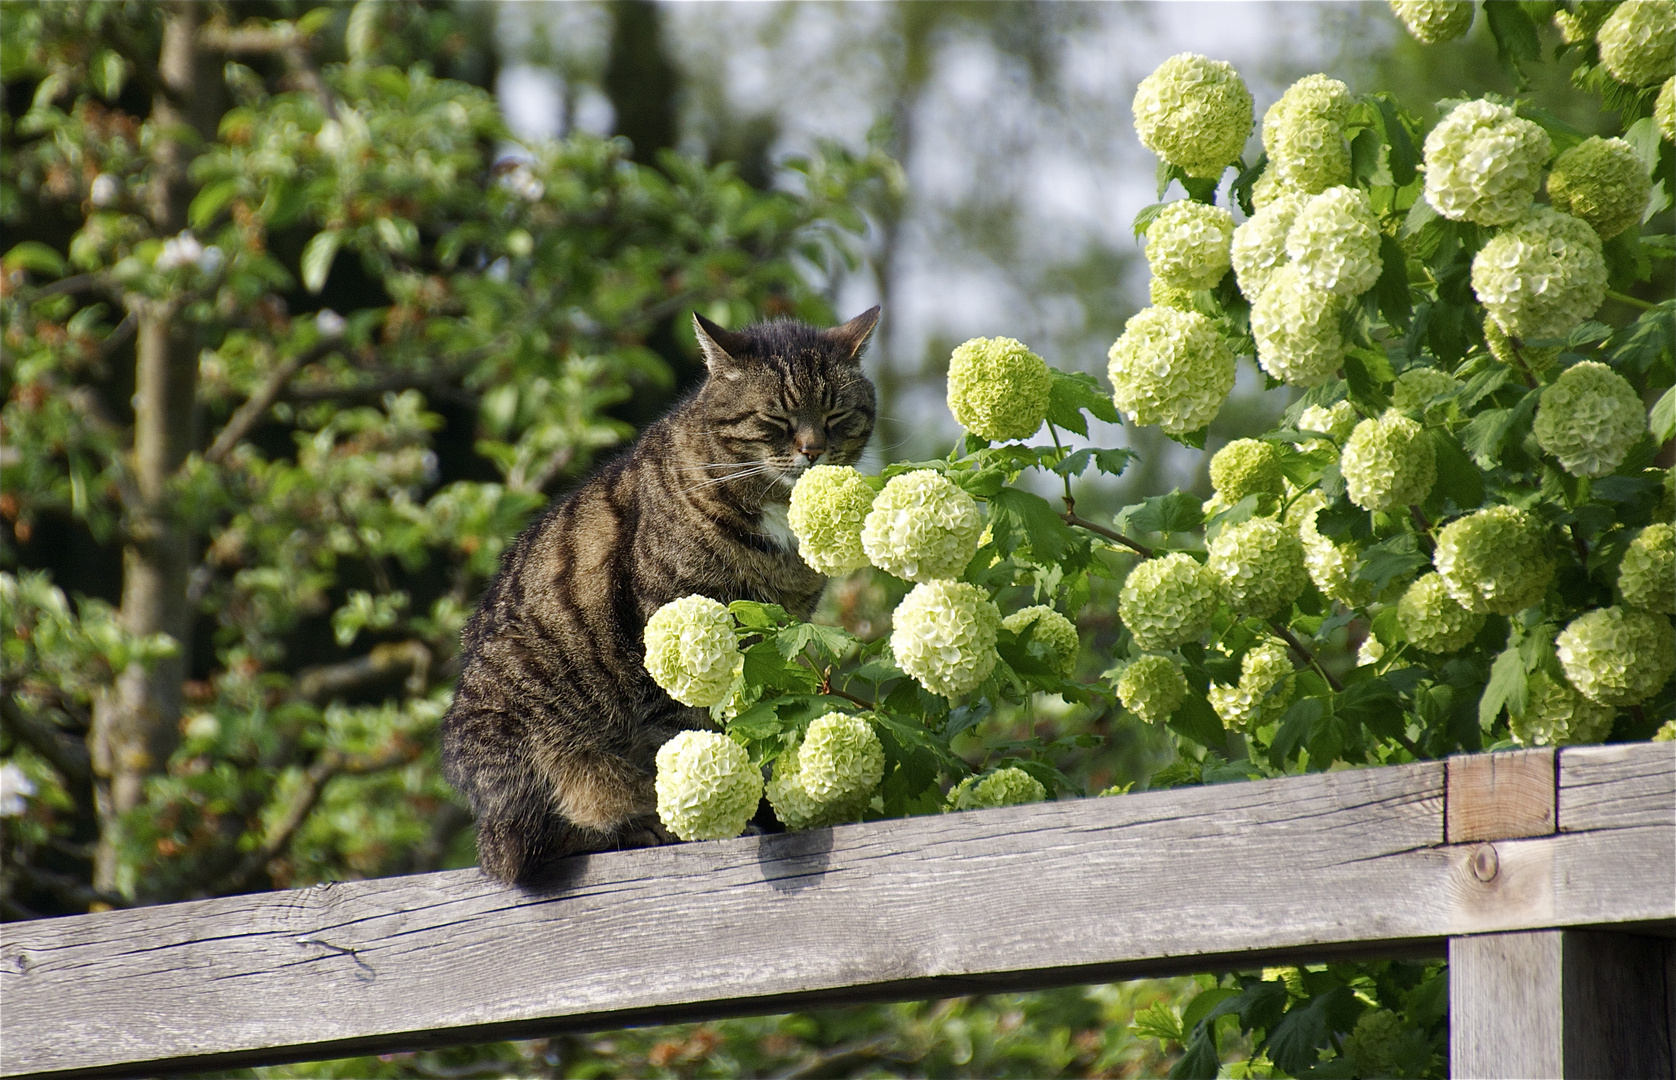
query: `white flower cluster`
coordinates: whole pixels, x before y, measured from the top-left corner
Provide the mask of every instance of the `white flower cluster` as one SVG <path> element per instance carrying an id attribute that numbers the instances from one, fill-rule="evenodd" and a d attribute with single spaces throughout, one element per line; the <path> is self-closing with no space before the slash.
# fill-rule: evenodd
<path id="1" fill-rule="evenodd" d="M 1620 563 L 1617 585 L 1625 604 L 1632 607 L 1669 615 L 1676 614 L 1676 527 L 1668 522 L 1658 522 L 1641 529 L 1627 547 Z"/>
<path id="2" fill-rule="evenodd" d="M 1116 684 L 1116 691 L 1123 706 L 1143 721 L 1154 724 L 1163 724 L 1186 699 L 1190 689 L 1178 664 L 1167 656 L 1149 654 L 1137 658 L 1124 668 Z"/>
<path id="3" fill-rule="evenodd" d="M 1557 459 L 1568 474 L 1593 478 L 1609 475 L 1619 467 L 1634 444 L 1649 427 L 1640 396 L 1626 379 L 1601 362 L 1584 360 L 1563 371 L 1557 380 L 1542 391 L 1532 431 L 1539 446 Z"/>
<path id="4" fill-rule="evenodd" d="M 1647 86 L 1672 77 L 1676 72 L 1676 5 L 1667 0 L 1626 0 L 1617 6 L 1601 25 L 1596 35 L 1602 62 L 1617 80 L 1629 86 Z"/>
<path id="5" fill-rule="evenodd" d="M 1211 320 L 1196 312 L 1156 306 L 1144 309 L 1130 319 L 1124 331 L 1109 351 L 1108 376 L 1114 389 L 1113 402 L 1135 425 L 1159 425 L 1169 434 L 1184 434 L 1206 426 L 1216 415 L 1234 383 L 1235 365 L 1231 348 Z"/>
<path id="6" fill-rule="evenodd" d="M 1605 240 L 1640 224 L 1651 194 L 1651 180 L 1633 147 L 1621 138 L 1604 139 L 1596 135 L 1561 153 L 1550 171 L 1546 185 L 1552 207 L 1585 221 Z"/>
<path id="7" fill-rule="evenodd" d="M 893 477 L 873 501 L 860 533 L 862 548 L 874 566 L 904 580 L 922 583 L 959 576 L 976 552 L 983 525 L 975 500 L 943 475 L 932 470 L 915 470 Z"/>
<path id="8" fill-rule="evenodd" d="M 1348 183 L 1351 177 L 1351 159 L 1344 133 L 1351 103 L 1348 86 L 1323 74 L 1313 74 L 1296 81 L 1264 114 L 1262 137 L 1274 182 L 1283 190 L 1294 190 L 1314 194 L 1333 186 Z"/>
<path id="9" fill-rule="evenodd" d="M 1389 0 L 1392 10 L 1413 37 L 1425 44 L 1438 44 L 1464 36 L 1470 30 L 1474 17 L 1474 4 L 1469 0 Z"/>
<path id="10" fill-rule="evenodd" d="M 952 698 L 979 686 L 999 661 L 995 648 L 1001 618 L 998 610 L 984 591 L 966 582 L 935 580 L 915 585 L 894 612 L 890 645 L 897 664 L 930 692 Z"/>
<path id="11" fill-rule="evenodd" d="M 1656 98 L 1654 110 L 1655 123 L 1663 139 L 1668 142 L 1676 142 L 1676 76 L 1666 80 Z"/>
<path id="12" fill-rule="evenodd" d="M 884 751 L 876 733 L 866 719 L 841 713 L 827 713 L 812 722 L 802 740 L 777 758 L 766 792 L 775 814 L 789 829 L 803 829 L 856 819 L 866 808 L 883 776 Z"/>
<path id="13" fill-rule="evenodd" d="M 200 243 L 188 228 L 164 241 L 155 259 L 154 266 L 158 271 L 168 272 L 192 266 L 206 274 L 214 274 L 224 263 L 224 254 L 219 246 L 212 245 L 206 246 Z"/>
<path id="14" fill-rule="evenodd" d="M 1205 569 L 1218 579 L 1223 599 L 1236 614 L 1261 619 L 1270 618 L 1298 597 L 1309 582 L 1302 543 L 1296 533 L 1274 518 L 1258 517 L 1223 528 L 1209 544 Z"/>
<path id="15" fill-rule="evenodd" d="M 1499 505 L 1473 512 L 1447 525 L 1438 533 L 1434 564 L 1450 595 L 1469 612 L 1511 615 L 1541 601 L 1556 568 L 1543 529 L 1528 513 L 1513 506 Z"/>
<path id="16" fill-rule="evenodd" d="M 1231 728 L 1248 733 L 1279 718 L 1289 704 L 1294 689 L 1293 664 L 1284 645 L 1273 639 L 1266 639 L 1249 650 L 1242 659 L 1240 680 L 1234 685 L 1212 683 L 1206 696 L 1217 715 Z"/>
<path id="17" fill-rule="evenodd" d="M 1209 465 L 1209 473 L 1214 492 L 1224 504 L 1231 506 L 1251 494 L 1278 496 L 1284 493 L 1285 477 L 1281 468 L 1283 453 L 1279 443 L 1249 438 L 1232 440 L 1213 455 Z"/>
<path id="18" fill-rule="evenodd" d="M 1186 290 L 1206 290 L 1215 287 L 1230 267 L 1230 248 L 1235 227 L 1232 215 L 1225 209 L 1190 200 L 1179 200 L 1164 207 L 1147 228 L 1145 251 L 1151 273 L 1168 288 Z"/>
<path id="19" fill-rule="evenodd" d="M 1345 299 L 1310 284 L 1296 265 L 1288 262 L 1270 275 L 1262 293 L 1253 301 L 1249 323 L 1256 343 L 1259 362 L 1266 373 L 1293 386 L 1315 386 L 1330 378 L 1343 360 L 1346 347 L 1340 320 L 1347 310 Z"/>
<path id="20" fill-rule="evenodd" d="M 1341 466 L 1350 500 L 1364 509 L 1383 511 L 1415 505 L 1424 501 L 1436 481 L 1436 450 L 1430 438 L 1417 422 L 1393 410 L 1388 410 L 1382 417 L 1360 421 L 1345 444 L 1341 457 Z"/>
<path id="21" fill-rule="evenodd" d="M 1555 640 L 1556 652 L 1569 683 L 1585 697 L 1602 705 L 1633 706 L 1646 700 L 1666 684 L 1676 667 L 1676 632 L 1666 616 L 1616 607 L 1588 611 L 1571 621 Z"/>
<path id="22" fill-rule="evenodd" d="M 947 402 L 954 417 L 968 430 L 993 441 L 1025 439 L 1041 428 L 1048 409 L 1053 376 L 1044 359 L 1013 338 L 974 338 L 957 347 L 952 353 L 947 379 Z"/>
<path id="23" fill-rule="evenodd" d="M 711 707 L 728 699 L 743 663 L 728 608 L 713 599 L 696 594 L 679 598 L 660 607 L 649 619 L 644 629 L 645 667 L 657 683 L 677 701 L 690 706 Z"/>
<path id="24" fill-rule="evenodd" d="M 1230 252 L 1230 259 L 1240 291 L 1248 300 L 1255 301 L 1277 270 L 1287 262 L 1287 239 L 1293 223 L 1299 213 L 1309 202 L 1311 197 L 1302 191 L 1283 191 L 1234 230 Z"/>
<path id="25" fill-rule="evenodd" d="M 1287 253 L 1309 284 L 1341 297 L 1356 297 L 1374 286 L 1382 271 L 1379 224 L 1366 194 L 1352 187 L 1334 186 L 1317 195 L 1298 213 L 1286 238 Z"/>
<path id="26" fill-rule="evenodd" d="M 1191 177 L 1214 178 L 1239 158 L 1253 123 L 1253 105 L 1250 93 L 1232 65 L 1193 53 L 1182 53 L 1168 58 L 1139 84 L 1132 106 L 1136 130 L 1142 144 L 1166 161 L 1180 167 Z"/>
<path id="27" fill-rule="evenodd" d="M 1449 374 L 1436 368 L 1426 367 L 1413 367 L 1398 376 L 1393 387 L 1391 407 L 1399 412 L 1412 413 L 1428 418 L 1434 418 L 1440 407 L 1432 405 L 1433 399 L 1458 393 L 1464 385 L 1460 380 Z"/>
<path id="28" fill-rule="evenodd" d="M 852 467 L 824 465 L 813 466 L 800 476 L 791 494 L 787 518 L 789 526 L 798 541 L 799 555 L 811 568 L 828 575 L 843 574 L 868 565 L 869 560 L 861 539 L 862 530 L 876 493 L 864 477 Z"/>
<path id="29" fill-rule="evenodd" d="M 1296 425 L 1297 430 L 1319 432 L 1326 434 L 1340 446 L 1347 439 L 1360 419 L 1353 403 L 1347 400 L 1341 400 L 1328 407 L 1313 405 L 1306 407 L 1299 416 Z M 1300 444 L 1300 450 L 1309 451 L 1332 447 L 1332 443 L 1317 439 Z"/>
<path id="30" fill-rule="evenodd" d="M 689 730 L 679 733 L 664 744 L 656 754 L 656 774 L 654 782 L 659 817 L 668 828 L 683 840 L 726 839 L 740 835 L 756 810 L 764 791 L 760 769 L 752 765 L 744 748 L 719 732 Z"/>
<path id="31" fill-rule="evenodd" d="M 1552 679 L 1546 672 L 1539 670 L 1528 679 L 1526 707 L 1510 716 L 1510 734 L 1518 744 L 1530 746 L 1559 746 L 1601 742 L 1610 732 L 1617 711 L 1612 706 L 1599 704 L 1584 697 L 1564 683 Z"/>
<path id="32" fill-rule="evenodd" d="M 1190 556 L 1179 551 L 1143 561 L 1130 571 L 1120 591 L 1119 617 L 1132 634 L 1136 646 L 1148 651 L 1166 650 L 1196 639 L 1208 628 L 1220 602 L 1217 578 Z"/>
<path id="33" fill-rule="evenodd" d="M 1423 651 L 1441 654 L 1452 653 L 1468 645 L 1483 627 L 1486 620 L 1485 614 L 1468 611 L 1450 593 L 1441 575 L 1433 572 L 1423 576 L 1410 585 L 1399 601 L 1397 609 L 1398 623 L 1408 641 Z"/>
<path id="34" fill-rule="evenodd" d="M 1074 673 L 1080 647 L 1080 639 L 1075 623 L 1049 605 L 1031 605 L 1002 619 L 1002 626 L 1015 634 L 1022 634 L 1026 627 L 1034 627 L 1031 638 L 1032 643 L 1041 645 L 1048 654 L 1050 664 L 1061 677 L 1068 678 Z"/>
<path id="35" fill-rule="evenodd" d="M 1427 137 L 1424 144 L 1426 200 L 1444 217 L 1487 225 L 1505 225 L 1523 216 L 1531 207 L 1542 178 L 1542 170 L 1553 153 L 1550 139 L 1539 125 L 1520 118 L 1510 108 L 1481 99 L 1457 105 Z"/>
<path id="36" fill-rule="evenodd" d="M 1047 793 L 1042 784 L 1022 769 L 1009 766 L 980 777 L 974 776 L 967 777 L 948 793 L 946 810 L 953 811 L 993 808 L 1039 802 L 1046 799 Z"/>
<path id="37" fill-rule="evenodd" d="M 1359 559 L 1358 548 L 1352 543 L 1340 544 L 1319 532 L 1316 526 L 1316 517 L 1329 501 L 1317 487 L 1305 493 L 1293 502 L 1286 515 L 1286 523 L 1295 528 L 1304 550 L 1304 565 L 1310 580 L 1323 595 L 1332 600 L 1351 605 L 1358 605 L 1370 599 L 1370 587 L 1367 583 L 1354 581 L 1351 576 Z"/>

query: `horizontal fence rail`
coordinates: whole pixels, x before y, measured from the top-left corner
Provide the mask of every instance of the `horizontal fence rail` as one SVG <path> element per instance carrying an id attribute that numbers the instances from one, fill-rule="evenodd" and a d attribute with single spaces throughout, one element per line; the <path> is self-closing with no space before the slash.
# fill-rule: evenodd
<path id="1" fill-rule="evenodd" d="M 908 819 L 575 858 L 539 890 L 504 888 L 471 869 L 4 925 L 0 937 L 0 1075 L 117 1077 L 382 1052 L 611 1026 L 783 1011 L 820 1004 L 928 997 L 1360 956 L 1443 956 L 1451 939 L 1516 931 L 1592 927 L 1668 937 L 1676 932 L 1676 744 L 1639 744 L 1517 753 Z"/>

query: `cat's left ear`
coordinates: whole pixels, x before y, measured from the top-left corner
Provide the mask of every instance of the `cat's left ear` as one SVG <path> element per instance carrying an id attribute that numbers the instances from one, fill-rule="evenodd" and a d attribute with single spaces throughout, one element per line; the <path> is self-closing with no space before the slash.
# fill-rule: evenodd
<path id="1" fill-rule="evenodd" d="M 859 363 L 860 353 L 868 341 L 877 323 L 881 308 L 877 305 L 842 325 L 822 332 L 825 337 L 840 347 L 842 354 L 846 360 Z"/>
<path id="2" fill-rule="evenodd" d="M 712 375 L 736 377 L 740 364 L 737 358 L 745 343 L 744 336 L 726 330 L 694 311 L 693 317 L 696 338 L 705 363 Z"/>

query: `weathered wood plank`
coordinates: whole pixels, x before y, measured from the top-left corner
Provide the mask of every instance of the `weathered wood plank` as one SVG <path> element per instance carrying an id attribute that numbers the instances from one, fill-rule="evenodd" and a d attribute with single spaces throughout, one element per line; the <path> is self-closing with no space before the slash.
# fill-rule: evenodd
<path id="1" fill-rule="evenodd" d="M 1564 832 L 1643 825 L 1660 826 L 1676 822 L 1676 741 L 1565 748 L 1560 753 L 1559 798 L 1559 828 Z"/>
<path id="2" fill-rule="evenodd" d="M 1441 954 L 1446 936 L 1564 925 L 1676 920 L 1676 820 L 1482 845 L 1443 845 L 1443 765 L 1422 764 L 888 822 L 570 859 L 561 879 L 537 891 L 503 889 L 470 870 L 0 926 L 0 1074 L 144 1075 L 174 1069 L 381 1051 L 559 1030 L 786 1009 L 827 1002 L 916 997 L 1309 960 L 1349 954 Z"/>
<path id="3" fill-rule="evenodd" d="M 1669 1080 L 1674 1070 L 1668 974 L 1676 942 L 1627 934 L 1586 930 L 1543 930 L 1456 938 L 1449 943 L 1452 1076 L 1484 1078 L 1622 1078 L 1626 1080 Z"/>
<path id="4" fill-rule="evenodd" d="M 1452 843 L 1495 840 L 1546 835 L 1556 831 L 1556 751 L 1536 749 L 1452 757 L 1447 760 L 1446 839 Z"/>

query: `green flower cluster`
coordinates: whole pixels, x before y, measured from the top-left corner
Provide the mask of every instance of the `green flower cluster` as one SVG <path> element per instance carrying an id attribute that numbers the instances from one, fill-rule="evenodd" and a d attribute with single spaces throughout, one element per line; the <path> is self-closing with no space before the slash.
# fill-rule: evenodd
<path id="1" fill-rule="evenodd" d="M 1410 585 L 1398 602 L 1397 615 L 1399 625 L 1408 641 L 1423 651 L 1439 654 L 1453 653 L 1467 646 L 1485 625 L 1486 615 L 1469 611 L 1460 604 L 1449 591 L 1442 577 L 1435 571 L 1424 575 Z"/>
<path id="2" fill-rule="evenodd" d="M 1166 656 L 1151 654 L 1138 657 L 1124 668 L 1116 684 L 1116 692 L 1124 707 L 1146 723 L 1163 724 L 1186 699 L 1190 689 L 1178 664 Z"/>
<path id="3" fill-rule="evenodd" d="M 1249 649 L 1242 659 L 1240 680 L 1234 686 L 1212 682 L 1207 697 L 1213 709 L 1227 726 L 1250 734 L 1264 724 L 1277 720 L 1286 710 L 1295 689 L 1293 664 L 1285 646 L 1275 639 L 1267 639 Z"/>
<path id="4" fill-rule="evenodd" d="M 1350 500 L 1364 509 L 1383 511 L 1419 504 L 1425 500 L 1436 480 L 1436 450 L 1430 438 L 1417 422 L 1392 409 L 1381 416 L 1361 421 L 1345 443 L 1340 462 Z"/>
<path id="5" fill-rule="evenodd" d="M 877 493 L 865 477 L 849 466 L 817 465 L 804 472 L 791 492 L 787 521 L 799 544 L 799 556 L 812 568 L 827 575 L 844 574 L 870 564 L 861 540 L 863 525 Z"/>
<path id="6" fill-rule="evenodd" d="M 959 576 L 976 552 L 983 525 L 975 500 L 946 477 L 932 470 L 914 470 L 891 478 L 873 502 L 860 534 L 863 549 L 873 565 L 895 576 L 920 583 Z"/>
<path id="7" fill-rule="evenodd" d="M 1601 61 L 1619 82 L 1635 87 L 1651 85 L 1676 74 L 1676 5 L 1669 0 L 1627 0 L 1617 6 L 1601 25 L 1596 35 Z"/>
<path id="8" fill-rule="evenodd" d="M 1313 74 L 1296 81 L 1264 114 L 1262 139 L 1269 158 L 1269 170 L 1280 189 L 1315 194 L 1333 186 L 1348 183 L 1351 178 L 1351 158 L 1345 135 L 1351 100 L 1347 85 L 1322 74 Z"/>
<path id="9" fill-rule="evenodd" d="M 1676 77 L 1666 79 L 1656 99 L 1654 109 L 1654 117 L 1656 125 L 1663 139 L 1669 142 L 1676 142 Z"/>
<path id="10" fill-rule="evenodd" d="M 967 777 L 948 793 L 946 811 L 956 811 L 993 808 L 1044 801 L 1047 796 L 1046 790 L 1040 782 L 1021 769 L 1009 766 L 980 777 L 974 776 Z"/>
<path id="11" fill-rule="evenodd" d="M 1528 513 L 1513 506 L 1501 505 L 1476 511 L 1448 524 L 1438 533 L 1434 564 L 1450 595 L 1470 612 L 1511 615 L 1541 601 L 1554 572 L 1556 564 L 1548 551 L 1543 529 Z"/>
<path id="12" fill-rule="evenodd" d="M 1136 130 L 1142 144 L 1163 159 L 1195 178 L 1215 178 L 1240 157 L 1253 123 L 1253 99 L 1232 65 L 1193 53 L 1182 53 L 1168 58 L 1139 84 L 1132 106 Z"/>
<path id="13" fill-rule="evenodd" d="M 1201 564 L 1185 553 L 1175 552 L 1142 562 L 1130 571 L 1120 591 L 1118 616 L 1129 630 L 1137 647 L 1151 651 L 1166 650 L 1196 639 L 1208 628 L 1220 602 L 1217 578 Z"/>
<path id="14" fill-rule="evenodd" d="M 1546 184 L 1550 202 L 1554 209 L 1586 221 L 1604 241 L 1640 223 L 1651 193 L 1651 181 L 1634 149 L 1621 138 L 1606 139 L 1594 136 L 1561 153 L 1551 169 Z"/>
<path id="15" fill-rule="evenodd" d="M 1391 9 L 1413 37 L 1424 44 L 1438 44 L 1462 37 L 1470 30 L 1474 17 L 1474 4 L 1469 0 L 1390 0 Z"/>
<path id="16" fill-rule="evenodd" d="M 1400 1015 L 1389 1009 L 1371 1009 L 1359 1016 L 1353 1030 L 1344 1038 L 1342 1058 L 1355 1069 L 1354 1075 L 1368 1077 L 1401 1075 L 1396 1066 L 1396 1055 L 1409 1029 Z M 1408 6 L 1442 6 L 1449 0 L 1413 0 Z M 1469 25 L 1472 17 L 1472 5 L 1469 1 L 1449 6 L 1466 8 L 1466 20 Z M 1394 8 L 1402 0 L 1393 0 Z"/>
<path id="17" fill-rule="evenodd" d="M 1296 428 L 1301 431 L 1323 432 L 1340 446 L 1347 439 L 1360 419 L 1353 403 L 1347 400 L 1341 400 L 1328 407 L 1313 405 L 1306 407 L 1298 417 Z M 1326 440 L 1311 440 L 1299 445 L 1302 450 L 1309 451 L 1330 447 Z"/>
<path id="18" fill-rule="evenodd" d="M 1460 391 L 1464 385 L 1460 380 L 1449 374 L 1436 368 L 1426 367 L 1414 367 L 1398 376 L 1393 387 L 1391 407 L 1399 412 L 1416 414 L 1430 417 L 1441 407 L 1429 405 L 1434 399 L 1446 395 L 1452 395 Z"/>
<path id="19" fill-rule="evenodd" d="M 1619 467 L 1636 441 L 1648 430 L 1648 420 L 1640 398 L 1629 382 L 1608 366 L 1596 361 L 1582 361 L 1563 371 L 1557 380 L 1542 391 L 1532 431 L 1539 446 L 1557 459 L 1565 470 L 1575 476 L 1595 478 L 1611 474 Z"/>
<path id="20" fill-rule="evenodd" d="M 1170 288 L 1190 291 L 1212 289 L 1230 269 L 1230 248 L 1235 227 L 1232 215 L 1225 209 L 1189 200 L 1180 200 L 1166 205 L 1147 227 L 1145 253 L 1152 275 Z"/>
<path id="21" fill-rule="evenodd" d="M 1663 723 L 1649 741 L 1658 742 L 1667 742 L 1676 741 L 1676 718 Z"/>
<path id="22" fill-rule="evenodd" d="M 1258 517 L 1223 528 L 1209 544 L 1206 568 L 1219 581 L 1223 599 L 1236 614 L 1261 619 L 1273 616 L 1297 598 L 1309 583 L 1302 543 L 1297 535 L 1277 519 Z"/>
<path id="23" fill-rule="evenodd" d="M 1599 235 L 1579 218 L 1540 206 L 1523 219 L 1499 232 L 1474 256 L 1470 281 L 1480 302 L 1508 335 L 1524 340 L 1562 339 L 1596 311 L 1605 297 L 1608 276 Z"/>
<path id="24" fill-rule="evenodd" d="M 1240 291 L 1249 300 L 1254 302 L 1280 267 L 1286 264 L 1288 257 L 1286 248 L 1288 235 L 1298 214 L 1310 202 L 1310 196 L 1300 191 L 1285 191 L 1275 197 L 1234 230 L 1230 251 L 1230 259 Z"/>
<path id="25" fill-rule="evenodd" d="M 1642 703 L 1662 687 L 1676 669 L 1676 636 L 1669 619 L 1662 615 L 1613 606 L 1589 611 L 1571 621 L 1555 640 L 1556 652 L 1568 680 L 1584 697 L 1603 705 L 1628 706 Z"/>
<path id="26" fill-rule="evenodd" d="M 1048 410 L 1052 378 L 1046 361 L 1013 338 L 973 338 L 953 350 L 947 377 L 947 402 L 952 413 L 964 428 L 994 442 L 1025 439 L 1040 429 Z"/>
<path id="27" fill-rule="evenodd" d="M 1493 318 L 1484 318 L 1483 329 L 1490 352 L 1502 363 L 1517 370 L 1526 368 L 1534 374 L 1540 374 L 1553 366 L 1563 350 L 1562 345 L 1534 346 L 1524 342 L 1514 342 Z"/>
<path id="28" fill-rule="evenodd" d="M 1114 389 L 1113 402 L 1135 425 L 1158 425 L 1174 436 L 1203 428 L 1216 416 L 1234 383 L 1235 367 L 1232 349 L 1211 320 L 1196 312 L 1156 306 L 1143 309 L 1129 320 L 1124 331 L 1109 351 L 1108 377 Z"/>
<path id="29" fill-rule="evenodd" d="M 890 645 L 897 664 L 930 692 L 952 698 L 979 686 L 999 661 L 995 648 L 1001 616 L 985 592 L 969 583 L 935 579 L 915 586 L 896 609 Z"/>
<path id="30" fill-rule="evenodd" d="M 1563 682 L 1557 681 L 1539 669 L 1527 682 L 1527 701 L 1522 711 L 1510 713 L 1510 733 L 1517 743 L 1529 746 L 1558 746 L 1601 742 L 1610 732 L 1617 711 L 1611 706 L 1599 704 L 1584 697 Z"/>
<path id="31" fill-rule="evenodd" d="M 1251 305 L 1250 326 L 1257 348 L 1259 363 L 1268 374 L 1293 386 L 1315 386 L 1331 377 L 1343 360 L 1346 346 L 1340 322 L 1348 307 L 1342 297 L 1311 285 L 1298 266 L 1289 262 L 1272 272 L 1262 293 Z"/>
<path id="32" fill-rule="evenodd" d="M 765 791 L 777 817 L 791 830 L 817 827 L 857 819 L 868 805 L 883 775 L 884 749 L 871 725 L 864 718 L 836 712 L 825 714 L 812 722 L 803 738 L 778 757 Z"/>
<path id="33" fill-rule="evenodd" d="M 691 730 L 679 733 L 664 744 L 657 753 L 654 785 L 660 821 L 683 840 L 726 839 L 740 835 L 756 810 L 764 791 L 760 769 L 753 765 L 744 748 L 719 732 Z"/>
<path id="34" fill-rule="evenodd" d="M 1529 211 L 1542 180 L 1542 170 L 1552 154 L 1552 144 L 1540 125 L 1520 118 L 1509 108 L 1481 99 L 1457 105 L 1425 139 L 1425 198 L 1444 217 L 1487 225 L 1503 225 L 1519 219 Z"/>
<path id="35" fill-rule="evenodd" d="M 1627 547 L 1620 563 L 1617 585 L 1625 604 L 1632 607 L 1669 615 L 1676 615 L 1676 527 L 1667 522 L 1659 522 L 1641 529 Z"/>
<path id="36" fill-rule="evenodd" d="M 1339 544 L 1319 532 L 1316 526 L 1316 517 L 1329 501 L 1319 488 L 1313 488 L 1297 498 L 1287 509 L 1284 522 L 1295 530 L 1304 550 L 1304 565 L 1310 580 L 1323 595 L 1330 599 L 1352 605 L 1361 604 L 1371 598 L 1369 584 L 1351 579 L 1359 558 L 1357 545 L 1351 543 Z"/>
<path id="37" fill-rule="evenodd" d="M 1318 194 L 1297 214 L 1286 240 L 1287 253 L 1309 284 L 1338 296 L 1355 297 L 1373 287 L 1382 272 L 1379 225 L 1366 194 L 1352 187 L 1333 186 Z"/>
<path id="38" fill-rule="evenodd" d="M 645 666 L 655 682 L 681 704 L 708 708 L 728 700 L 743 663 L 728 608 L 713 599 L 694 594 L 669 602 L 654 612 L 644 628 Z"/>
<path id="39" fill-rule="evenodd" d="M 1034 626 L 1031 641 L 1043 645 L 1049 654 L 1051 666 L 1061 677 L 1068 678 L 1074 673 L 1080 648 L 1080 638 L 1075 624 L 1067 617 L 1049 605 L 1033 605 L 1013 613 L 1002 620 L 1002 626 L 1015 634 L 1021 634 L 1027 626 Z"/>
<path id="40" fill-rule="evenodd" d="M 1209 474 L 1214 490 L 1223 503 L 1231 506 L 1251 494 L 1278 496 L 1284 493 L 1285 478 L 1281 468 L 1283 452 L 1279 444 L 1259 439 L 1238 439 L 1230 442 L 1214 454 L 1209 465 Z"/>
<path id="41" fill-rule="evenodd" d="M 1172 308 L 1185 311 L 1194 311 L 1194 290 L 1171 285 L 1161 278 L 1153 277 L 1149 281 L 1149 300 L 1152 305 Z"/>

